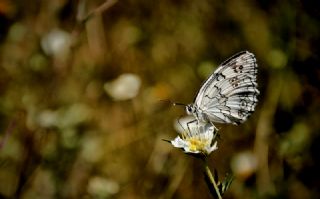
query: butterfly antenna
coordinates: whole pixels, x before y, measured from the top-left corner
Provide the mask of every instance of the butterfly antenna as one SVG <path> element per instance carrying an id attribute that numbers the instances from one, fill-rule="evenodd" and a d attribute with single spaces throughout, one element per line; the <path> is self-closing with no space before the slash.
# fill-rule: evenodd
<path id="1" fill-rule="evenodd" d="M 161 102 L 167 106 L 167 105 L 174 106 L 174 102 L 173 102 L 169 99 L 164 99 L 162 100 L 158 100 Z"/>
<path id="2" fill-rule="evenodd" d="M 161 102 L 172 105 L 173 106 L 188 106 L 186 104 L 178 102 L 174 102 L 169 99 L 163 99 L 165 100 L 160 100 Z"/>
<path id="3" fill-rule="evenodd" d="M 186 104 L 177 102 L 173 102 L 173 105 L 176 106 L 188 106 Z"/>

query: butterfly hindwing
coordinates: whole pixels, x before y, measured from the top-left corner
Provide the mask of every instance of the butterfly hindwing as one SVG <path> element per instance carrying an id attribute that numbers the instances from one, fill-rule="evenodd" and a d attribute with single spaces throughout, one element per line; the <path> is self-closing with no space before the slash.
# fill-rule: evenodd
<path id="1" fill-rule="evenodd" d="M 217 69 L 205 82 L 202 86 L 197 95 L 194 102 L 195 105 L 202 114 L 212 122 L 225 123 L 231 123 L 235 124 L 242 123 L 253 112 L 257 102 L 257 96 L 259 93 L 256 82 L 257 66 L 255 57 L 252 53 L 245 51 L 233 56 L 221 64 Z"/>

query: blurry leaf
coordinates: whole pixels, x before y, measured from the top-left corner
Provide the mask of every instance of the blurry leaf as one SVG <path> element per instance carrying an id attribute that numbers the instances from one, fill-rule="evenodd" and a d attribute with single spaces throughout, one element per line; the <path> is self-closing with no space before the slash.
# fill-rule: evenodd
<path id="1" fill-rule="evenodd" d="M 299 76 L 290 71 L 286 71 L 284 77 L 283 75 L 283 79 L 285 82 L 282 86 L 281 92 L 279 100 L 280 100 L 282 106 L 288 110 L 292 110 L 293 107 L 301 100 L 301 96 L 303 91 L 303 87 L 300 83 L 300 81 Z"/>
<path id="2" fill-rule="evenodd" d="M 287 59 L 288 59 L 286 54 L 282 51 L 278 49 L 272 49 L 269 53 L 267 57 L 268 62 L 271 67 L 276 68 L 283 68 L 287 66 Z"/>
<path id="3" fill-rule="evenodd" d="M 282 155 L 287 156 L 294 156 L 302 152 L 307 148 L 309 147 L 311 141 L 310 138 L 310 131 L 307 125 L 303 123 L 298 123 L 293 126 L 293 128 L 284 136 L 280 145 L 279 153 Z"/>
<path id="4" fill-rule="evenodd" d="M 218 186 L 221 194 L 223 195 L 229 188 L 234 179 L 234 176 L 231 174 L 227 174 L 223 181 Z"/>

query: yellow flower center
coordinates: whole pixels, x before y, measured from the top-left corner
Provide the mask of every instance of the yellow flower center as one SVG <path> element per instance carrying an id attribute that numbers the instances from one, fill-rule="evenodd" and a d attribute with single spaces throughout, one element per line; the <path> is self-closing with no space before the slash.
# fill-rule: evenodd
<path id="1" fill-rule="evenodd" d="M 187 137 L 187 141 L 189 142 L 189 150 L 192 151 L 204 151 L 206 145 L 208 145 L 208 141 L 206 140 L 202 140 L 198 138 L 192 137 L 188 138 Z"/>

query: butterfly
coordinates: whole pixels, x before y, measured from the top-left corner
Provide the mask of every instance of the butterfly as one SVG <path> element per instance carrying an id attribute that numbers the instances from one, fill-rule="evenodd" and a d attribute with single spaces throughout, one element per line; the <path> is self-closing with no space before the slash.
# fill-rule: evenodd
<path id="1" fill-rule="evenodd" d="M 243 123 L 254 110 L 257 103 L 258 102 L 257 97 L 259 95 L 259 91 L 257 88 L 257 65 L 255 55 L 247 51 L 243 51 L 234 55 L 219 65 L 219 67 L 208 78 L 203 84 L 196 96 L 193 103 L 185 106 L 186 111 L 188 115 L 193 115 L 197 121 L 215 123 L 225 123 L 238 124 Z"/>

